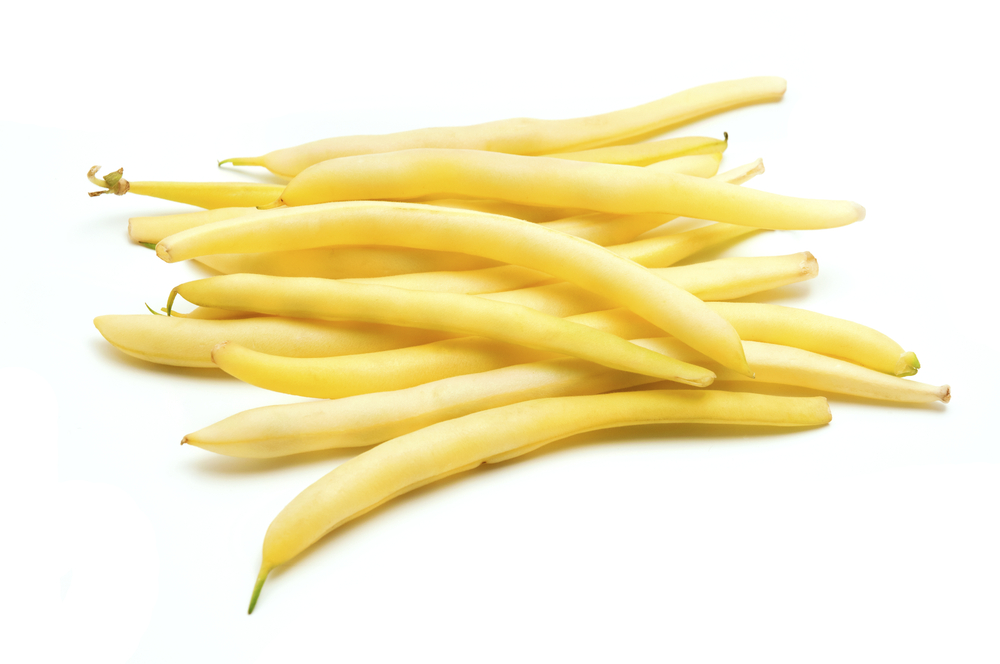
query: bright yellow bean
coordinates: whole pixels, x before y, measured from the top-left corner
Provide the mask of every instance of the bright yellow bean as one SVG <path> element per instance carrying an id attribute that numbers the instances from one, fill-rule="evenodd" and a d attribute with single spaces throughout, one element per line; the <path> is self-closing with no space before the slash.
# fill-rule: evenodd
<path id="1" fill-rule="evenodd" d="M 105 315 L 94 318 L 94 324 L 107 341 L 126 354 L 155 363 L 177 366 L 215 368 L 211 358 L 212 347 L 227 339 L 267 353 L 297 357 L 322 357 L 345 353 L 368 353 L 432 342 L 450 336 L 435 331 L 350 321 L 336 322 L 266 316 L 231 320 L 212 320 L 144 315 Z"/>
<path id="2" fill-rule="evenodd" d="M 865 209 L 855 202 L 795 198 L 689 176 L 637 167 L 468 150 L 418 149 L 392 153 L 354 156 L 327 161 L 310 167 L 291 180 L 275 205 L 300 206 L 339 201 L 370 200 L 408 200 L 433 195 L 447 195 L 503 200 L 537 206 L 577 207 L 618 214 L 662 213 L 771 229 L 816 229 L 843 226 L 864 219 Z"/>
<path id="3" fill-rule="evenodd" d="M 341 320 L 346 319 L 440 330 L 457 334 L 479 336 L 536 349 L 573 356 L 617 369 L 646 374 L 697 386 L 709 385 L 715 374 L 638 347 L 620 338 L 521 306 L 489 300 L 474 296 L 412 291 L 389 287 L 352 284 L 322 279 L 298 279 L 249 275 L 226 275 L 184 283 L 173 290 L 171 299 L 177 294 L 198 305 L 237 310 L 250 310 L 295 317 Z"/>
<path id="4" fill-rule="evenodd" d="M 123 169 L 100 178 L 95 175 L 100 167 L 94 166 L 87 175 L 90 181 L 105 190 L 89 193 L 92 197 L 107 194 L 123 195 L 128 192 L 192 205 L 212 210 L 240 206 L 253 208 L 271 203 L 283 192 L 285 186 L 259 183 L 220 182 L 128 181 L 121 177 Z M 717 165 L 726 144 L 717 140 L 694 137 L 695 139 L 670 139 L 674 141 L 682 141 L 681 145 L 659 145 L 653 143 L 602 150 L 588 151 L 558 156 L 563 159 L 607 163 L 653 163 L 661 160 L 674 161 L 673 155 L 679 159 L 691 159 L 704 156 L 708 161 L 693 162 L 700 168 L 714 160 Z M 497 213 L 515 210 L 528 210 L 527 206 L 518 206 L 508 203 L 493 203 Z M 683 157 L 685 141 L 690 144 L 691 150 Z"/>
<path id="5" fill-rule="evenodd" d="M 916 374 L 920 365 L 914 352 L 907 352 L 896 342 L 880 332 L 860 324 L 807 310 L 770 304 L 730 303 L 715 302 L 709 306 L 734 325 L 744 340 L 753 340 L 791 346 L 842 359 L 891 375 L 908 376 Z"/>
<path id="6" fill-rule="evenodd" d="M 170 318 L 144 315 L 99 317 L 99 329 L 109 342 L 130 354 L 151 361 L 179 366 L 212 367 L 211 350 L 216 344 L 230 340 L 272 355 L 303 356 L 280 348 L 295 348 L 270 330 L 283 324 L 233 321 L 222 325 L 212 325 L 215 320 L 263 316 L 257 313 L 199 307 L 190 314 L 174 314 Z M 814 276 L 816 271 L 815 263 L 806 253 L 792 256 L 744 259 L 726 259 L 721 263 L 712 262 L 679 268 L 654 269 L 655 273 L 696 294 L 729 292 L 741 296 Z M 323 352 L 308 352 L 310 357 L 348 355 L 422 344 L 454 336 L 447 333 L 355 322 L 326 322 L 290 320 L 287 336 L 296 339 L 303 335 L 295 326 L 305 325 L 312 335 L 325 335 L 325 340 L 308 341 L 306 345 L 319 344 Z M 565 316 L 608 306 L 606 300 L 575 288 L 570 284 L 562 283 L 490 295 L 490 298 L 527 306 L 552 315 Z M 362 347 L 357 336 L 370 333 L 373 338 Z M 184 323 L 174 316 L 204 320 L 196 323 Z"/>
<path id="7" fill-rule="evenodd" d="M 710 84 L 693 88 L 647 104 L 601 115 L 565 120 L 511 119 L 464 127 L 428 128 L 383 135 L 350 136 L 330 138 L 272 152 L 259 157 L 227 159 L 220 163 L 262 166 L 277 174 L 290 177 L 319 162 L 354 155 L 389 152 L 417 148 L 459 148 L 536 155 L 577 151 L 640 139 L 696 119 L 748 104 L 779 100 L 785 92 L 786 82 L 779 77 L 757 77 Z"/>
<path id="8" fill-rule="evenodd" d="M 755 377 L 752 381 L 722 367 L 674 339 L 643 339 L 634 343 L 688 362 L 696 362 L 718 372 L 716 387 L 721 383 L 738 381 L 741 385 L 778 384 L 879 400 L 910 403 L 950 402 L 951 392 L 949 385 L 936 386 L 885 374 L 850 362 L 800 349 L 782 345 L 749 341 L 744 341 L 745 352 L 755 371 Z M 655 383 L 649 386 L 655 389 Z"/>
<path id="9" fill-rule="evenodd" d="M 273 201 L 283 190 L 284 186 L 258 183 L 230 182 L 180 182 L 158 181 L 127 181 L 121 177 L 122 169 L 114 173 L 110 173 L 103 178 L 95 177 L 100 166 L 94 166 L 88 174 L 88 178 L 96 185 L 106 190 L 89 193 L 91 197 L 106 194 L 124 195 L 129 192 L 192 205 L 208 209 L 255 206 L 264 205 Z"/>
<path id="10" fill-rule="evenodd" d="M 622 164 L 623 165 L 644 166 L 687 156 L 711 154 L 722 154 L 728 145 L 728 133 L 723 141 L 705 137 L 682 137 L 649 142 L 592 149 L 585 151 L 560 153 L 547 155 L 551 157 L 579 161 Z"/>
<path id="11" fill-rule="evenodd" d="M 216 347 L 211 358 L 220 368 L 243 381 L 274 391 L 319 398 L 337 398 L 360 394 L 402 389 L 452 376 L 488 371 L 510 365 L 552 358 L 553 354 L 474 337 L 461 339 L 450 339 L 411 348 L 401 348 L 373 354 L 304 359 L 288 358 L 254 351 L 233 343 Z M 815 262 L 809 254 L 767 259 L 728 259 L 722 262 L 723 268 L 675 268 L 670 273 L 679 285 L 695 292 L 727 289 L 742 294 L 754 288 L 763 289 L 814 276 Z M 565 297 L 565 284 L 483 297 L 536 308 L 550 314 L 562 316 L 606 304 L 599 298 Z M 571 316 L 569 320 L 627 339 L 636 339 L 658 334 L 655 327 L 634 315 L 619 309 Z"/>
<path id="12" fill-rule="evenodd" d="M 515 365 L 479 373 L 459 375 L 405 389 L 303 403 L 255 408 L 232 416 L 189 435 L 182 441 L 222 455 L 250 458 L 268 458 L 326 449 L 374 445 L 435 423 L 476 412 L 533 399 L 599 393 L 627 388 L 662 389 L 668 385 L 646 376 L 617 371 L 575 359 L 563 358 Z M 762 383 L 779 384 L 874 399 L 915 403 L 950 400 L 950 387 L 929 385 L 891 376 L 844 361 L 785 346 L 755 342 L 744 342 L 748 359 L 755 368 L 756 376 L 752 381 L 719 366 L 672 338 L 635 340 L 637 344 L 689 362 L 705 362 L 719 374 L 713 390 L 732 380 L 749 387 Z"/>
<path id="13" fill-rule="evenodd" d="M 189 230 L 167 238 L 157 244 L 157 255 L 169 262 L 215 253 L 293 249 L 337 245 L 389 244 L 424 249 L 447 249 L 481 256 L 542 271 L 603 296 L 631 310 L 729 368 L 752 375 L 744 360 L 736 332 L 697 298 L 634 263 L 588 241 L 521 220 L 482 213 L 454 210 L 417 204 L 373 201 L 323 204 L 300 210 L 274 210 L 272 214 L 228 220 Z"/>
<path id="14" fill-rule="evenodd" d="M 427 203 L 439 206 L 481 211 L 535 222 L 558 221 L 551 225 L 556 229 L 603 244 L 614 244 L 628 241 L 640 234 L 673 218 L 654 215 L 625 216 L 596 214 L 580 210 L 523 206 L 500 201 L 451 199 L 436 199 Z M 166 237 L 182 231 L 218 221 L 263 212 L 254 207 L 229 207 L 212 210 L 166 215 L 134 217 L 129 220 L 129 236 L 134 242 L 155 244 Z M 703 177 L 716 176 L 722 154 L 714 153 L 673 159 L 654 165 L 657 169 Z M 722 174 L 717 178 L 728 182 L 741 183 L 764 171 L 760 159 Z M 601 233 L 608 234 L 610 239 L 604 242 L 598 238 Z M 316 275 L 279 275 L 284 276 L 320 276 Z"/>
<path id="15" fill-rule="evenodd" d="M 479 411 L 528 400 L 558 396 L 596 394 L 648 383 L 664 384 L 655 378 L 616 370 L 573 358 L 561 358 L 552 360 L 519 364 L 485 372 L 454 376 L 404 389 L 361 394 L 333 400 L 324 399 L 303 403 L 257 408 L 239 413 L 184 437 L 182 442 L 224 455 L 248 458 L 267 458 L 325 449 L 374 445 L 435 423 Z"/>
<path id="16" fill-rule="evenodd" d="M 673 391 L 622 393 L 592 396 L 572 396 L 528 401 L 476 413 L 432 425 L 381 444 L 338 466 L 293 499 L 271 523 L 263 541 L 262 563 L 248 611 L 252 611 L 270 570 L 286 563 L 339 526 L 404 493 L 484 463 L 495 463 L 523 455 L 551 442 L 583 432 L 628 425 L 678 422 L 803 427 L 824 425 L 831 420 L 830 408 L 823 397 L 798 398 L 706 391 Z"/>

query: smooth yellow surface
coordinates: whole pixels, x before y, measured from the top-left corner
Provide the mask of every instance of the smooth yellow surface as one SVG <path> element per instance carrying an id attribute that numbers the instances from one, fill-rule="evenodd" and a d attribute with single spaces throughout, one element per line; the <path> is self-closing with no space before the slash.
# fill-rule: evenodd
<path id="1" fill-rule="evenodd" d="M 453 376 L 488 371 L 515 364 L 551 358 L 553 354 L 480 338 L 446 339 L 435 343 L 364 355 L 341 355 L 336 357 L 297 359 L 253 351 L 232 343 L 216 348 L 211 357 L 218 366 L 240 380 L 274 391 L 319 398 L 338 398 L 372 392 L 402 389 Z M 700 290 L 716 291 L 727 289 L 742 294 L 754 289 L 761 290 L 814 276 L 815 263 L 807 253 L 786 257 L 747 259 L 726 259 L 709 264 L 673 269 L 678 284 L 696 293 Z M 567 283 L 484 297 L 535 308 L 551 315 L 564 316 L 605 306 L 607 302 L 595 297 L 573 297 L 567 290 Z M 635 339 L 659 334 L 651 324 L 623 309 L 572 315 L 569 320 L 627 339 Z"/>
<path id="2" fill-rule="evenodd" d="M 370 201 L 324 204 L 304 209 L 274 210 L 267 214 L 221 221 L 172 235 L 157 244 L 157 255 L 169 262 L 215 253 L 294 249 L 336 245 L 388 244 L 415 248 L 459 251 L 537 270 L 576 284 L 634 312 L 726 366 L 750 376 L 736 331 L 693 295 L 656 276 L 640 266 L 590 242 L 528 222 L 495 215 L 416 204 Z"/>
<path id="3" fill-rule="evenodd" d="M 105 315 L 94 318 L 94 324 L 107 341 L 126 354 L 154 363 L 178 366 L 216 368 L 211 359 L 212 348 L 222 341 L 230 340 L 265 353 L 293 357 L 324 357 L 337 354 L 368 353 L 429 343 L 451 336 L 437 331 L 349 321 L 336 322 L 266 316 L 231 320 L 213 320 L 143 315 Z"/>
<path id="4" fill-rule="evenodd" d="M 752 389 L 754 385 L 770 383 L 878 400 L 908 403 L 950 402 L 950 385 L 936 386 L 885 374 L 850 362 L 800 349 L 781 345 L 749 341 L 744 341 L 746 354 L 757 374 L 752 381 L 717 365 L 674 339 L 637 340 L 640 345 L 688 362 L 698 362 L 718 372 L 717 383 L 726 383 L 738 381 L 740 385 Z"/>
<path id="5" fill-rule="evenodd" d="M 374 445 L 435 423 L 487 409 L 533 399 L 561 396 L 595 394 L 658 381 L 652 377 L 618 371 L 578 359 L 562 358 L 505 367 L 485 372 L 454 376 L 404 389 L 361 394 L 344 398 L 259 408 L 242 412 L 186 436 L 183 442 L 223 455 L 252 458 L 268 458 L 324 449 Z"/>
<path id="6" fill-rule="evenodd" d="M 601 393 L 625 388 L 662 389 L 665 384 L 648 377 L 609 369 L 579 360 L 564 358 L 516 365 L 483 372 L 451 377 L 405 389 L 359 395 L 339 399 L 257 408 L 239 413 L 185 437 L 183 441 L 223 455 L 256 458 L 274 457 L 324 449 L 373 445 L 441 421 L 500 406 L 540 398 Z M 750 388 L 760 383 L 777 384 L 880 400 L 914 403 L 950 400 L 950 386 L 934 386 L 891 376 L 844 361 L 795 348 L 758 342 L 744 342 L 747 356 L 757 375 L 753 381 L 714 364 L 674 338 L 635 340 L 637 344 L 689 362 L 705 363 L 719 374 L 713 390 L 732 380 Z"/>
<path id="7" fill-rule="evenodd" d="M 614 368 L 646 374 L 698 386 L 710 384 L 715 374 L 632 345 L 620 338 L 518 305 L 492 301 L 475 296 L 413 291 L 389 287 L 353 284 L 323 279 L 301 279 L 242 275 L 227 275 L 189 282 L 178 286 L 174 291 L 196 305 L 244 311 L 249 310 L 291 317 L 362 321 L 422 328 L 486 338 L 584 359 Z"/>
<path id="8" fill-rule="evenodd" d="M 648 168 L 515 155 L 471 150 L 421 149 L 391 153 L 363 155 L 327 161 L 308 168 L 290 181 L 279 199 L 282 204 L 293 207 L 340 201 L 369 200 L 410 200 L 433 195 L 498 199 L 528 205 L 582 208 L 617 214 L 657 213 L 679 215 L 769 229 L 817 229 L 843 226 L 864 219 L 864 208 L 854 202 L 796 198 Z"/>
<path id="9" fill-rule="evenodd" d="M 486 270 L 481 274 L 466 274 L 463 278 L 492 283 L 491 290 L 500 290 L 524 287 L 538 282 L 539 272 L 517 266 L 498 266 L 496 262 L 466 254 L 394 247 L 323 247 L 325 248 L 249 254 L 221 254 L 195 259 L 224 274 L 244 272 L 280 276 L 309 276 L 329 278 L 364 278 L 428 272 Z M 545 222 L 541 225 L 603 245 L 628 242 L 638 235 L 677 217 L 660 215 L 607 215 L 600 212 L 582 216 Z M 626 257 L 646 265 L 663 267 L 680 258 L 670 259 L 675 253 L 672 248 L 677 240 L 662 238 L 635 247 Z M 742 183 L 763 172 L 763 163 L 759 159 L 714 177 L 727 182 Z M 726 237 L 750 233 L 758 229 L 723 224 L 717 226 L 730 228 Z M 691 172 L 694 166 L 684 159 L 676 159 L 666 163 L 681 162 L 685 172 Z M 630 250 L 625 247 L 608 247 L 617 253 Z M 665 252 L 668 258 L 658 259 L 658 250 Z M 644 255 L 650 255 L 650 262 L 643 262 Z M 204 224 L 192 223 L 190 229 Z"/>
<path id="10" fill-rule="evenodd" d="M 699 86 L 646 104 L 605 114 L 565 120 L 510 119 L 463 127 L 424 128 L 390 134 L 335 137 L 275 151 L 259 157 L 241 159 L 242 164 L 263 166 L 277 174 L 290 177 L 319 162 L 354 155 L 389 152 L 417 148 L 459 148 L 536 155 L 577 151 L 643 138 L 696 119 L 745 105 L 779 100 L 785 92 L 786 81 L 778 77 L 754 77 Z"/>
<path id="11" fill-rule="evenodd" d="M 136 242 L 155 243 L 172 234 L 212 222 L 261 212 L 255 206 L 270 203 L 283 192 L 283 186 L 233 183 L 198 183 L 140 182 L 131 184 L 133 192 L 199 205 L 210 209 L 200 211 L 168 215 L 134 217 L 129 220 L 129 237 Z M 429 204 L 480 211 L 538 222 L 555 220 L 588 213 L 584 210 L 563 208 L 540 208 L 501 201 L 456 199 L 425 200 Z M 676 152 L 686 145 L 692 150 L 691 156 L 661 157 L 667 161 L 653 164 L 654 169 L 708 178 L 715 175 L 721 160 L 721 151 L 706 151 L 713 139 L 670 139 L 679 142 L 672 150 Z M 661 141 L 644 145 L 658 149 L 623 146 L 612 150 L 625 150 L 641 161 L 650 154 L 666 154 L 666 148 L 655 144 L 671 142 Z M 600 160 L 599 155 L 583 152 L 574 157 L 562 156 L 573 159 Z M 227 201 L 236 201 L 226 204 L 246 207 L 219 207 Z M 705 148 L 706 154 L 697 153 Z"/>
<path id="12" fill-rule="evenodd" d="M 828 404 L 823 397 L 795 398 L 707 391 L 672 390 L 539 399 L 496 408 L 441 422 L 388 441 L 345 462 L 304 490 L 277 515 L 265 534 L 260 572 L 251 607 L 269 570 L 288 562 L 332 530 L 404 493 L 484 463 L 496 463 L 528 453 L 548 443 L 582 432 L 627 425 L 678 422 L 801 427 L 824 425 L 832 419 Z"/>
<path id="13" fill-rule="evenodd" d="M 232 182 L 178 182 L 156 181 L 130 181 L 129 193 L 144 195 L 196 206 L 201 208 L 212 209 L 235 207 L 253 207 L 273 202 L 283 192 L 283 186 L 258 183 Z"/>
<path id="14" fill-rule="evenodd" d="M 727 147 L 727 141 L 705 137 L 680 137 L 633 144 L 591 149 L 592 150 L 545 155 L 550 157 L 582 161 L 619 164 L 624 165 L 642 166 L 692 155 L 717 154 L 721 155 Z"/>
<path id="15" fill-rule="evenodd" d="M 125 352 L 149 361 L 180 366 L 213 367 L 210 352 L 216 344 L 230 340 L 268 354 L 295 357 L 312 357 L 350 355 L 428 343 L 455 335 L 411 328 L 351 322 L 324 322 L 293 319 L 279 319 L 287 322 L 270 322 L 229 320 L 225 325 L 213 325 L 211 321 L 263 316 L 259 313 L 199 307 L 189 314 L 178 314 L 170 318 L 146 315 L 102 316 L 94 321 L 108 341 Z M 672 279 L 676 285 L 705 298 L 704 294 L 742 296 L 815 276 L 815 262 L 805 253 L 782 257 L 725 259 L 679 268 L 653 270 L 657 275 Z M 552 315 L 565 316 L 609 307 L 607 300 L 565 283 L 491 294 L 489 298 L 527 306 Z M 306 348 L 320 348 L 320 352 L 297 353 L 293 344 L 299 338 Z M 208 322 L 183 322 L 193 318 Z"/>
<path id="16" fill-rule="evenodd" d="M 899 344 L 884 334 L 866 326 L 850 321 L 802 309 L 771 304 L 716 302 L 709 306 L 731 322 L 744 340 L 753 340 L 791 346 L 850 361 L 890 375 L 906 376 L 916 374 L 916 369 L 910 359 L 913 354 L 905 352 Z"/>

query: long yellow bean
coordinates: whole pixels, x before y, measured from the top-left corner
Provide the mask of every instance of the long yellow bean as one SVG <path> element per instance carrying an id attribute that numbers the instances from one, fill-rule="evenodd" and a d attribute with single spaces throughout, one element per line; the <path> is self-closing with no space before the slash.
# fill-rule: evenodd
<path id="1" fill-rule="evenodd" d="M 223 455 L 248 458 L 268 458 L 326 449 L 374 445 L 435 423 L 487 409 L 540 398 L 592 394 L 624 389 L 663 389 L 667 384 L 646 376 L 613 370 L 580 360 L 563 358 L 515 365 L 484 372 L 452 377 L 399 390 L 365 394 L 336 399 L 256 408 L 234 415 L 186 436 L 181 441 Z M 732 379 L 750 387 L 762 383 L 779 384 L 889 401 L 919 403 L 950 400 L 950 387 L 934 386 L 890 376 L 848 362 L 789 347 L 756 342 L 743 342 L 749 360 L 755 368 L 756 377 L 753 381 L 721 367 L 672 338 L 635 340 L 637 344 L 686 361 L 705 362 L 717 371 L 716 390 Z"/>
<path id="2" fill-rule="evenodd" d="M 177 294 L 198 305 L 309 318 L 358 320 L 439 330 L 464 335 L 475 335 L 541 350 L 569 355 L 619 369 L 652 375 L 696 386 L 709 385 L 715 374 L 638 347 L 614 336 L 518 305 L 492 301 L 474 296 L 412 291 L 390 287 L 353 284 L 321 279 L 299 279 L 242 275 L 227 275 L 184 283 L 173 290 L 170 301 Z"/>
<path id="3" fill-rule="evenodd" d="M 229 340 L 271 355 L 306 357 L 349 355 L 419 345 L 454 336 L 447 333 L 358 322 L 327 322 L 274 318 L 284 322 L 230 321 L 215 325 L 218 320 L 260 316 L 264 314 L 201 307 L 184 316 L 199 320 L 192 322 L 172 317 L 140 315 L 98 317 L 94 322 L 108 341 L 128 354 L 151 361 L 179 366 L 212 367 L 211 350 L 216 344 Z M 678 268 L 653 269 L 655 273 L 700 296 L 705 294 L 742 296 L 816 275 L 816 264 L 807 253 L 783 257 L 727 259 Z M 552 315 L 565 316 L 605 307 L 606 300 L 575 288 L 570 284 L 562 283 L 489 295 L 493 299 L 524 305 Z M 298 340 L 307 348 L 317 348 L 321 351 L 296 351 Z M 362 343 L 361 336 L 369 334 L 372 338 Z"/>
<path id="4" fill-rule="evenodd" d="M 679 339 L 734 370 L 753 375 L 743 358 L 738 336 L 731 327 L 693 295 L 656 276 L 640 266 L 590 242 L 531 223 L 500 216 L 416 204 L 377 202 L 329 203 L 299 210 L 275 210 L 272 214 L 222 221 L 169 236 L 157 245 L 157 255 L 168 262 L 228 251 L 248 252 L 337 245 L 386 244 L 425 249 L 451 249 L 542 271 L 605 297 L 633 311 Z"/>
<path id="5" fill-rule="evenodd" d="M 762 341 L 796 347 L 839 358 L 894 376 L 908 376 L 916 374 L 920 364 L 915 353 L 906 351 L 890 337 L 871 328 L 849 321 L 802 309 L 770 304 L 727 303 L 717 302 L 709 306 L 734 325 L 743 339 Z"/>
<path id="6" fill-rule="evenodd" d="M 819 229 L 847 225 L 865 218 L 864 208 L 854 202 L 795 198 L 693 177 L 636 167 L 467 150 L 420 149 L 391 153 L 354 156 L 327 161 L 308 168 L 290 181 L 275 205 L 300 206 L 340 201 L 369 200 L 406 200 L 441 194 L 479 198 L 488 198 L 540 206 L 576 207 L 617 214 L 658 213 L 678 215 L 771 229 Z"/>
<path id="7" fill-rule="evenodd" d="M 590 213 L 586 211 L 524 206 L 500 201 L 453 199 L 436 199 L 426 203 L 440 206 L 481 211 L 536 222 L 557 222 L 550 225 L 559 230 L 590 239 L 600 244 L 612 244 L 628 241 L 640 234 L 673 218 L 653 215 L 627 216 Z M 228 207 L 179 214 L 135 217 L 129 219 L 129 237 L 135 242 L 155 244 L 169 235 L 217 221 L 261 213 L 256 207 Z M 653 165 L 655 169 L 701 177 L 712 177 L 732 183 L 742 183 L 764 171 L 761 159 L 717 175 L 721 154 L 714 153 L 673 159 Z M 596 236 L 605 226 L 614 239 L 602 241 Z"/>
<path id="8" fill-rule="evenodd" d="M 258 317 L 228 320 L 210 320 L 144 315 L 104 315 L 94 319 L 95 326 L 104 338 L 120 351 L 137 358 L 160 364 L 191 367 L 217 368 L 211 359 L 212 348 L 222 341 L 230 340 L 265 353 L 295 357 L 323 357 L 348 353 L 368 353 L 429 343 L 452 336 L 436 331 L 351 321 L 328 321 L 275 317 Z"/>
<path id="9" fill-rule="evenodd" d="M 208 209 L 226 208 L 237 206 L 253 206 L 264 205 L 273 201 L 283 190 L 284 186 L 258 183 L 230 182 L 181 182 L 159 181 L 128 181 L 121 177 L 123 170 L 108 174 L 102 178 L 95 176 L 100 166 L 93 166 L 87 175 L 90 181 L 100 187 L 105 187 L 103 191 L 89 192 L 91 197 L 107 194 L 123 195 L 129 192 L 192 205 Z"/>
<path id="10" fill-rule="evenodd" d="M 550 157 L 578 161 L 608 163 L 638 166 L 644 166 L 687 156 L 711 154 L 721 154 L 728 147 L 728 133 L 723 140 L 701 137 L 683 137 L 640 143 L 607 147 L 575 152 L 568 152 L 546 155 Z"/>
<path id="11" fill-rule="evenodd" d="M 213 350 L 212 359 L 220 368 L 243 381 L 274 391 L 319 398 L 337 398 L 359 394 L 401 389 L 452 376 L 487 371 L 511 365 L 551 358 L 553 354 L 473 337 L 462 339 L 450 339 L 411 348 L 403 348 L 367 355 L 351 355 L 303 360 L 253 351 L 233 343 L 218 346 Z M 741 294 L 753 288 L 761 289 L 814 275 L 815 261 L 807 254 L 771 259 L 730 259 L 715 267 L 674 268 L 671 274 L 680 285 L 694 292 L 729 289 Z M 600 298 L 582 299 L 563 297 L 558 285 L 484 297 L 537 308 L 548 313 L 562 316 L 605 304 Z M 657 334 L 649 331 L 652 325 L 619 309 L 571 316 L 569 320 L 627 339 L 636 339 Z"/>
<path id="12" fill-rule="evenodd" d="M 294 498 L 271 523 L 264 539 L 261 566 L 249 607 L 251 613 L 268 574 L 273 568 L 286 563 L 336 528 L 402 494 L 454 474 L 470 470 L 483 463 L 495 463 L 523 455 L 553 441 L 584 432 L 626 425 L 679 422 L 802 427 L 823 425 L 831 420 L 830 408 L 823 397 L 798 398 L 718 392 L 710 390 L 686 391 L 664 391 L 547 398 L 509 405 L 434 424 L 379 445 L 338 466 Z"/>
<path id="13" fill-rule="evenodd" d="M 565 120 L 510 119 L 463 127 L 428 128 L 383 135 L 347 136 L 326 139 L 275 151 L 258 157 L 226 159 L 222 163 L 262 166 L 277 174 L 290 177 L 319 162 L 354 155 L 389 152 L 422 147 L 486 150 L 528 155 L 538 155 L 583 150 L 649 136 L 698 118 L 749 104 L 779 100 L 785 92 L 786 82 L 779 77 L 756 77 L 710 84 L 690 89 L 650 103 L 601 115 Z"/>
<path id="14" fill-rule="evenodd" d="M 122 195 L 129 192 L 197 206 L 211 210 L 239 206 L 254 207 L 270 203 L 280 196 L 285 186 L 259 183 L 222 182 L 129 181 L 122 178 L 123 169 L 108 174 L 102 178 L 96 176 L 99 166 L 95 166 L 88 172 L 88 179 L 94 184 L 105 189 L 89 193 L 91 197 L 107 194 Z M 700 137 L 693 137 L 688 139 L 672 139 L 639 145 L 579 152 L 560 156 L 564 159 L 576 161 L 645 165 L 665 160 L 670 161 L 704 155 L 718 163 L 726 146 L 726 142 Z M 512 209 L 511 203 L 498 206 L 505 211 Z"/>
<path id="15" fill-rule="evenodd" d="M 688 362 L 695 362 L 717 371 L 717 383 L 730 382 L 753 385 L 765 383 L 778 384 L 879 400 L 908 403 L 950 402 L 951 390 L 949 385 L 936 386 L 885 374 L 850 362 L 800 349 L 782 345 L 744 340 L 745 351 L 756 372 L 755 379 L 749 382 L 742 376 L 722 367 L 674 339 L 653 339 L 634 342 L 639 345 Z"/>

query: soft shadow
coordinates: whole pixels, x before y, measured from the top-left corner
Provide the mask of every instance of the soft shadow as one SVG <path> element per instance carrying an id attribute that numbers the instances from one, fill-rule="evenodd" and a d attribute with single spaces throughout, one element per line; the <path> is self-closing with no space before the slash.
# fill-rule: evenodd
<path id="1" fill-rule="evenodd" d="M 296 454 L 279 457 L 258 459 L 234 457 L 218 454 L 192 446 L 188 446 L 200 453 L 197 458 L 190 461 L 188 466 L 191 471 L 211 475 L 236 477 L 302 466 L 307 466 L 320 464 L 329 465 L 330 469 L 368 450 L 372 447 L 337 448 Z"/>
<path id="2" fill-rule="evenodd" d="M 134 369 L 163 375 L 187 377 L 191 377 L 203 380 L 231 381 L 236 379 L 222 371 L 215 368 L 182 367 L 160 364 L 139 359 L 120 351 L 103 339 L 93 339 L 91 343 L 95 352 L 106 361 L 111 362 Z"/>
<path id="3" fill-rule="evenodd" d="M 795 301 L 802 300 L 808 297 L 811 289 L 810 280 L 799 282 L 751 294 L 740 298 L 729 300 L 730 302 L 759 303 L 770 303 L 778 301 Z"/>

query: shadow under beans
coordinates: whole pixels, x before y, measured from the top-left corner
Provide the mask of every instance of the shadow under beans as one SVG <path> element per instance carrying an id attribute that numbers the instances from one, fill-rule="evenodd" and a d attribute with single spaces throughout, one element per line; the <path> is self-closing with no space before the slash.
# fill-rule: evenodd
<path id="1" fill-rule="evenodd" d="M 274 471 L 282 469 L 323 464 L 330 469 L 368 450 L 372 447 L 336 448 L 269 458 L 244 458 L 227 456 L 192 446 L 184 445 L 193 448 L 192 453 L 198 452 L 197 457 L 189 460 L 189 468 L 194 472 L 208 475 L 237 477 Z"/>

